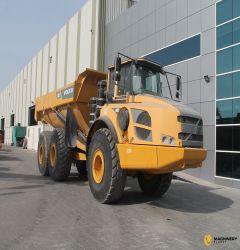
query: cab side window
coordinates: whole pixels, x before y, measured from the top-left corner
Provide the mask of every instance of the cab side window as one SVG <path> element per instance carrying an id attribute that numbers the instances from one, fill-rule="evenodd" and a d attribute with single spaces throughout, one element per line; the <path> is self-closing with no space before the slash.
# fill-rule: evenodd
<path id="1" fill-rule="evenodd" d="M 119 90 L 118 94 L 119 96 L 124 95 L 126 95 L 127 92 L 130 92 L 131 86 L 132 73 L 131 72 L 131 64 L 124 64 L 126 65 L 122 65 L 120 73 L 121 75 L 121 79 L 119 83 Z M 114 77 L 114 67 L 110 72 L 110 87 L 109 89 L 111 94 L 113 95 L 114 93 L 114 84 L 115 86 Z"/>

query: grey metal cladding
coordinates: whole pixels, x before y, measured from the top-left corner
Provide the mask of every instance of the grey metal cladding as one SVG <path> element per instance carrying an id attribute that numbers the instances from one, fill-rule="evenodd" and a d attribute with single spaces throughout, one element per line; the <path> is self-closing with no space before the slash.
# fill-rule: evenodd
<path id="1" fill-rule="evenodd" d="M 188 0 L 188 7 L 187 5 L 188 10 L 188 14 L 189 16 L 195 13 L 200 11 L 201 7 L 201 1 L 199 0 Z"/>
<path id="2" fill-rule="evenodd" d="M 172 0 L 174 1 L 168 2 L 170 3 L 166 5 L 166 25 L 168 26 L 176 23 L 177 19 L 176 12 L 177 14 L 177 7 L 176 0 Z"/>
<path id="3" fill-rule="evenodd" d="M 162 8 L 157 10 L 156 13 L 156 31 L 158 31 L 164 29 L 166 26 L 166 7 L 164 7 Z"/>
<path id="4" fill-rule="evenodd" d="M 202 31 L 204 31 L 215 27 L 215 5 L 213 5 L 207 8 L 202 10 L 201 13 L 201 22 L 202 28 L 201 26 Z M 203 0 L 205 1 L 207 0 Z"/>
<path id="5" fill-rule="evenodd" d="M 216 75 L 215 74 L 215 53 L 213 52 L 214 53 L 207 54 L 202 56 L 201 59 L 201 76 L 207 75 L 212 76 Z"/>
<path id="6" fill-rule="evenodd" d="M 215 38 L 214 40 L 215 34 L 215 30 L 214 28 L 209 30 L 208 30 L 204 32 L 202 32 L 202 47 L 201 52 L 202 50 L 202 55 L 210 53 L 215 51 Z"/>
<path id="7" fill-rule="evenodd" d="M 200 13 L 197 13 L 193 15 L 188 17 L 188 35 L 190 36 L 201 32 L 201 17 Z"/>
<path id="8" fill-rule="evenodd" d="M 188 102 L 191 103 L 196 103 L 200 102 L 201 98 L 201 81 L 199 80 L 191 82 L 188 83 Z"/>

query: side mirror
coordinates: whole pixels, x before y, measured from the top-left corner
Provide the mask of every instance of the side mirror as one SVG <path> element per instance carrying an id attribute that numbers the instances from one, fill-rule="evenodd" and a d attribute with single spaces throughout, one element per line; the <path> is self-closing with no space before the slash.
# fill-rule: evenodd
<path id="1" fill-rule="evenodd" d="M 121 59 L 120 57 L 116 57 L 115 62 L 115 69 L 114 80 L 116 81 L 120 81 L 121 79 L 120 70 L 121 72 L 121 63 L 122 65 Z"/>
<path id="2" fill-rule="evenodd" d="M 177 76 L 176 83 L 176 90 L 179 91 L 180 91 L 182 82 L 181 81 L 181 77 L 179 76 Z"/>
<path id="3" fill-rule="evenodd" d="M 182 86 L 181 77 L 180 76 L 177 76 L 176 83 L 176 98 L 179 99 L 180 98 L 181 84 Z"/>

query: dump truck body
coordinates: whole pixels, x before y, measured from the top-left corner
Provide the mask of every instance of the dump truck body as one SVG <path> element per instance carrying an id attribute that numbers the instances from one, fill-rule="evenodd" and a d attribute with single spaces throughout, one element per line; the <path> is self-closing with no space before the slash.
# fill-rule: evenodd
<path id="1" fill-rule="evenodd" d="M 146 92 L 117 96 L 118 88 L 113 95 L 109 95 L 111 76 L 111 67 L 108 74 L 89 69 L 82 73 L 74 83 L 65 86 L 58 90 L 36 99 L 35 120 L 50 124 L 55 128 L 62 129 L 66 148 L 71 149 L 71 156 L 74 162 L 87 162 L 90 174 L 89 178 L 91 190 L 96 198 L 104 203 L 108 203 L 107 194 L 98 193 L 98 186 L 104 185 L 104 177 L 107 183 L 113 176 L 107 177 L 108 168 L 112 168 L 111 173 L 113 173 L 115 164 L 121 175 L 140 175 L 139 179 L 141 188 L 146 191 L 146 181 L 150 178 L 167 178 L 174 172 L 189 168 L 201 167 L 207 152 L 203 147 L 202 118 L 197 112 L 180 103 L 156 94 L 154 90 L 160 92 L 155 75 L 152 76 L 152 72 L 157 72 L 157 66 L 153 64 L 150 75 L 147 80 L 148 88 Z M 57 153 L 57 147 L 49 147 L 50 152 L 48 156 L 50 160 Z M 144 70 L 149 74 L 148 70 L 151 65 L 144 62 Z M 140 78 L 134 75 L 132 79 L 139 85 Z M 116 197 L 108 200 L 115 201 Z M 51 154 L 51 149 L 56 152 Z M 115 185 L 123 185 L 122 182 Z M 150 92 L 148 86 L 152 87 Z M 155 93 L 149 95 L 151 91 Z"/>

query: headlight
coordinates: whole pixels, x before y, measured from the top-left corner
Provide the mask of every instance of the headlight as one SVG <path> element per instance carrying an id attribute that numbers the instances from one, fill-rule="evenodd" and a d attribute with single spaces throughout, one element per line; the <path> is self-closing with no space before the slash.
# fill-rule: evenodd
<path id="1" fill-rule="evenodd" d="M 163 144 L 170 145 L 175 145 L 175 139 L 171 136 L 165 135 L 161 135 L 161 139 Z"/>
<path id="2" fill-rule="evenodd" d="M 127 109 L 127 108 L 124 107 L 123 109 L 122 107 L 118 113 L 117 118 L 118 124 L 121 130 L 124 132 L 128 129 L 129 123 L 129 113 Z"/>

